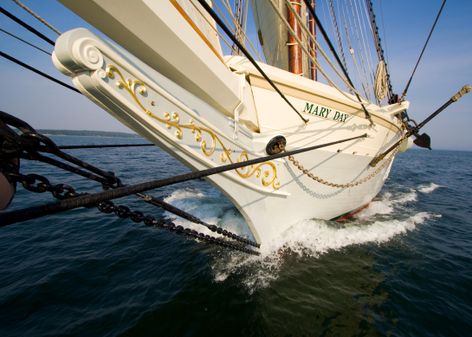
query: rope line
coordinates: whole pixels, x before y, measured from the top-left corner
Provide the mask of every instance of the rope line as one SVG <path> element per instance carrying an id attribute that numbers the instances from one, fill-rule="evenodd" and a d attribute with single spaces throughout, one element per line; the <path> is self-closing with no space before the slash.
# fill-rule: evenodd
<path id="1" fill-rule="evenodd" d="M 364 2 L 362 1 L 359 2 L 355 0 L 353 1 L 355 8 L 357 17 L 359 24 L 361 37 L 365 52 L 368 70 L 368 77 L 371 82 L 373 81 L 374 65 L 371 49 L 369 48 L 368 37 L 368 32 L 370 25 L 367 25 L 364 15 L 366 11 L 363 11 L 364 7 Z"/>
<path id="2" fill-rule="evenodd" d="M 4 112 L 0 112 L 0 141 L 2 145 L 0 152 L 0 172 L 12 184 L 21 183 L 26 190 L 38 193 L 51 192 L 56 199 L 63 200 L 88 195 L 88 193 L 77 193 L 72 186 L 65 184 L 51 184 L 48 178 L 37 174 L 24 174 L 19 172 L 19 158 L 23 159 L 40 161 L 81 176 L 92 181 L 100 183 L 105 190 L 124 186 L 113 172 L 105 171 L 79 159 L 61 151 L 59 147 L 49 138 L 39 133 L 25 122 Z M 255 242 L 216 225 L 209 224 L 194 216 L 169 204 L 159 200 L 152 196 L 139 193 L 137 196 L 149 203 L 175 214 L 192 222 L 206 227 L 213 232 L 240 243 L 223 240 L 224 246 L 238 250 L 246 251 L 248 249 L 240 244 L 253 246 L 258 248 L 260 246 Z M 140 211 L 131 211 L 127 206 L 116 206 L 108 200 L 95 205 L 102 213 L 114 213 L 121 218 L 129 218 L 135 222 L 141 222 L 147 217 Z M 21 216 L 11 223 L 0 221 L 0 227 L 24 220 L 30 212 L 30 208 L 24 208 Z M 210 237 L 204 236 L 203 241 L 211 242 Z M 178 226 L 173 226 L 178 232 L 182 229 Z M 193 234 L 204 235 L 191 230 Z M 56 160 L 56 156 L 64 161 Z M 215 237 L 216 241 L 223 238 Z M 41 154 L 46 152 L 48 156 Z"/>
<path id="3" fill-rule="evenodd" d="M 340 50 L 343 63 L 344 66 L 347 70 L 347 65 L 344 51 L 338 24 L 336 16 L 334 9 L 333 0 L 330 0 L 329 3 L 330 15 L 331 13 L 332 20 L 336 34 L 337 38 L 338 45 Z"/>
<path id="4" fill-rule="evenodd" d="M 24 63 L 17 59 L 4 52 L 0 51 L 0 56 L 5 58 L 29 70 L 48 79 L 69 89 L 80 94 L 81 94 L 80 91 L 75 88 L 39 70 L 25 63 Z"/>
<path id="5" fill-rule="evenodd" d="M 282 98 L 303 121 L 306 124 L 309 120 L 304 118 L 301 114 L 293 105 L 274 83 L 261 68 L 250 54 L 242 44 L 238 40 L 230 30 L 213 10 L 209 4 L 204 0 L 198 0 L 202 6 L 210 15 L 238 47 L 243 53 L 259 72 Z"/>
<path id="6" fill-rule="evenodd" d="M 130 147 L 138 147 L 155 146 L 155 144 L 149 143 L 146 143 L 142 144 L 112 144 L 92 145 L 74 145 L 58 146 L 59 149 L 81 149 L 100 148 L 109 148 Z"/>
<path id="7" fill-rule="evenodd" d="M 17 210 L 6 212 L 0 214 L 0 223 L 7 223 L 16 222 L 16 219 L 21 218 L 21 221 L 58 213 L 67 210 L 95 205 L 101 202 L 143 192 L 146 191 L 201 178 L 243 167 L 261 163 L 293 155 L 350 141 L 367 137 L 367 133 L 359 136 L 353 137 L 300 149 L 283 152 L 276 154 L 236 163 L 211 168 L 203 170 L 179 175 L 167 178 L 143 182 L 132 185 L 122 186 L 113 189 L 59 201 L 59 202 L 29 208 L 28 214 L 25 215 L 22 210 Z"/>
<path id="8" fill-rule="evenodd" d="M 363 87 L 364 91 L 368 93 L 367 96 L 370 100 L 370 96 L 371 91 L 370 90 L 372 87 L 366 64 L 367 60 L 366 52 L 363 46 L 360 33 L 360 27 L 358 27 L 358 23 L 355 14 L 354 5 L 352 4 L 352 0 L 349 0 L 349 7 L 351 15 L 347 14 L 348 10 L 347 6 L 345 9 L 348 20 L 347 27 L 354 27 L 353 31 L 355 32 L 355 40 L 357 43 L 356 52 L 360 50 L 359 56 L 360 64 L 360 68 L 362 71 L 362 76 L 359 76 L 361 83 L 363 80 Z"/>
<path id="9" fill-rule="evenodd" d="M 54 41 L 50 39 L 45 35 L 40 32 L 34 28 L 17 17 L 0 6 L 0 12 L 9 18 L 25 28 L 34 34 L 53 46 L 55 45 Z"/>
<path id="10" fill-rule="evenodd" d="M 402 94 L 400 100 L 403 100 L 406 95 L 412 80 L 419 64 L 425 51 L 430 39 L 438 21 L 447 0 L 443 0 L 441 7 L 438 13 L 425 43 L 418 59 L 412 73 Z"/>
<path id="11" fill-rule="evenodd" d="M 12 33 L 9 32 L 1 28 L 0 27 L 0 31 L 30 46 L 50 56 L 52 55 L 51 53 L 29 42 Z"/>
<path id="12" fill-rule="evenodd" d="M 357 59 L 355 55 L 355 51 L 353 47 L 348 29 L 348 20 L 349 22 L 349 26 L 351 26 L 349 17 L 346 15 L 347 9 L 343 7 L 341 8 L 345 9 L 341 11 L 343 22 L 344 20 L 344 29 L 346 38 L 348 45 L 349 54 L 350 54 L 357 72 L 357 75 L 362 87 L 364 93 L 366 98 L 370 100 L 369 94 L 366 88 L 366 87 L 362 81 L 363 81 L 359 65 Z"/>
<path id="13" fill-rule="evenodd" d="M 348 96 L 345 92 L 341 90 L 327 74 L 321 66 L 317 60 L 307 49 L 305 45 L 298 37 L 293 29 L 287 21 L 276 7 L 274 0 L 268 0 L 271 5 L 281 21 L 285 24 L 289 32 L 294 38 L 307 56 L 314 62 L 317 68 L 330 85 L 337 89 L 340 93 L 348 99 L 352 101 L 357 103 L 357 101 Z M 293 14 L 302 28 L 305 32 L 315 43 L 317 50 L 319 50 L 327 62 L 339 77 L 347 86 L 350 91 L 356 92 L 356 90 L 348 81 L 339 71 L 331 61 L 324 51 L 313 36 L 308 30 L 304 24 L 303 26 L 302 20 L 298 14 L 294 9 L 289 1 L 290 0 L 285 0 L 286 4 L 289 9 Z"/>
<path id="14" fill-rule="evenodd" d="M 37 14 L 21 2 L 18 0 L 11 0 L 14 2 L 23 9 L 39 21 L 47 27 L 58 35 L 61 35 L 61 32 L 52 25 L 42 18 Z"/>
<path id="15" fill-rule="evenodd" d="M 371 0 L 366 0 L 365 7 L 366 5 L 366 12 L 368 9 L 368 13 L 370 20 L 372 33 L 376 44 L 376 49 L 379 62 L 384 69 L 386 86 L 387 86 L 385 95 L 388 95 L 389 100 L 391 100 L 393 96 L 393 91 L 389 73 L 388 70 L 384 51 L 381 44 L 381 40 L 375 14 L 374 15 L 373 5 Z M 376 73 L 376 81 L 374 81 L 376 93 L 377 95 L 377 83 L 376 85 L 377 77 Z M 382 99 L 384 99 L 377 96 L 381 102 Z"/>
<path id="16" fill-rule="evenodd" d="M 324 28 L 314 10 L 311 6 L 308 0 L 304 0 L 307 8 L 309 8 L 311 15 L 315 18 L 315 22 L 334 56 L 339 65 L 351 86 L 354 87 L 353 83 L 347 71 L 344 67 L 340 58 L 335 49 Z M 371 125 L 374 125 L 370 114 L 363 103 L 361 98 L 359 94 L 355 91 L 356 97 L 361 105 L 364 112 L 365 116 L 369 121 Z"/>

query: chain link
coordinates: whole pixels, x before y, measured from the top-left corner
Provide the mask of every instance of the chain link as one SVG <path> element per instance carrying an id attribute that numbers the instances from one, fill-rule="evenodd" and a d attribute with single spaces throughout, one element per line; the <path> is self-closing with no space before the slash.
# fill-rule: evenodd
<path id="1" fill-rule="evenodd" d="M 7 173 L 6 175 L 9 180 L 13 182 L 21 183 L 24 188 L 29 191 L 39 193 L 50 192 L 56 198 L 60 200 L 79 196 L 84 194 L 82 193 L 77 193 L 73 187 L 69 185 L 65 184 L 60 184 L 52 185 L 46 177 L 36 174 L 32 174 L 24 175 L 20 173 Z"/>
<path id="2" fill-rule="evenodd" d="M 383 163 L 368 175 L 363 178 L 353 182 L 347 183 L 341 184 L 343 183 L 338 183 L 330 182 L 313 174 L 307 169 L 297 160 L 291 155 L 287 157 L 292 163 L 296 167 L 304 174 L 313 180 L 324 185 L 329 186 L 335 188 L 349 188 L 357 186 L 362 184 L 368 181 L 378 174 L 384 168 L 388 165 L 398 151 L 397 147 L 388 158 L 384 159 Z"/>
<path id="3" fill-rule="evenodd" d="M 212 244 L 254 255 L 259 255 L 259 252 L 248 248 L 244 245 L 201 233 L 195 230 L 174 224 L 171 220 L 161 219 L 159 220 L 150 215 L 146 215 L 139 211 L 132 211 L 129 207 L 122 205 L 117 206 L 111 201 L 104 201 L 97 204 L 97 209 L 104 214 L 114 214 L 120 218 L 125 219 L 130 219 L 136 223 L 144 222 L 146 226 L 154 226 L 163 229 L 181 234 Z M 50 192 L 55 198 L 62 200 L 88 194 L 86 193 L 77 193 L 72 186 L 65 184 L 59 184 L 53 185 L 46 177 L 36 174 L 6 173 L 10 181 L 21 183 L 24 188 L 32 192 L 39 193 Z M 239 236 L 213 224 L 209 229 L 236 241 Z"/>
<path id="4" fill-rule="evenodd" d="M 117 206 L 111 201 L 106 201 L 98 204 L 97 209 L 105 214 L 109 214 L 113 213 L 119 217 L 125 219 L 130 218 L 133 222 L 138 223 L 142 222 L 147 226 L 153 226 L 197 239 L 209 243 L 239 251 L 253 255 L 259 255 L 259 252 L 248 248 L 242 245 L 202 233 L 192 229 L 177 225 L 170 220 L 164 219 L 157 219 L 150 215 L 145 215 L 139 211 L 132 211 L 129 207 L 121 205 Z"/>

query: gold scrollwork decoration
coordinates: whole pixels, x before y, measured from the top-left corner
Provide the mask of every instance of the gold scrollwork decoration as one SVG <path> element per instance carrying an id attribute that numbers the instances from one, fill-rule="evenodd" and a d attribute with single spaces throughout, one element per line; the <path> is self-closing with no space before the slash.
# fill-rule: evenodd
<path id="1" fill-rule="evenodd" d="M 249 156 L 244 149 L 235 161 L 232 157 L 232 150 L 226 147 L 225 145 L 214 131 L 204 126 L 198 125 L 192 119 L 187 123 L 181 123 L 179 114 L 176 112 L 165 112 L 161 118 L 145 107 L 138 95 L 142 96 L 146 96 L 147 90 L 145 83 L 140 80 L 134 79 L 126 79 L 118 68 L 113 65 L 106 66 L 106 74 L 108 78 L 117 80 L 116 84 L 118 88 L 126 90 L 143 112 L 152 118 L 162 123 L 169 130 L 174 129 L 176 138 L 180 140 L 184 137 L 183 129 L 188 129 L 194 136 L 195 141 L 199 143 L 201 151 L 205 156 L 210 157 L 214 155 L 218 147 L 222 149 L 219 158 L 221 163 L 230 163 L 243 162 L 249 160 Z M 253 176 L 260 178 L 261 182 L 264 187 L 272 186 L 276 190 L 280 187 L 277 175 L 277 166 L 272 162 L 265 162 L 257 165 L 252 165 L 241 168 L 235 170 L 240 177 L 246 179 Z M 207 140 L 211 141 L 208 144 Z"/>

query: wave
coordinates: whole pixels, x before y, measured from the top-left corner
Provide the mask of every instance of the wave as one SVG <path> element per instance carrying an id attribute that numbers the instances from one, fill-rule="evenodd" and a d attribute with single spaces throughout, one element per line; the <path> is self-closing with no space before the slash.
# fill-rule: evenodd
<path id="1" fill-rule="evenodd" d="M 434 183 L 430 183 L 428 184 L 424 184 L 419 186 L 418 189 L 419 192 L 424 194 L 428 194 L 431 193 L 437 189 L 444 186 L 442 186 Z"/>
<path id="2" fill-rule="evenodd" d="M 328 221 L 316 220 L 307 220 L 299 222 L 270 244 L 261 249 L 261 257 L 247 257 L 240 254 L 232 254 L 224 259 L 216 259 L 212 266 L 215 282 L 222 282 L 232 275 L 243 275 L 242 282 L 247 289 L 251 293 L 260 288 L 265 288 L 278 278 L 279 272 L 284 263 L 286 254 L 293 254 L 303 257 L 316 258 L 331 251 L 337 251 L 350 246 L 359 245 L 370 243 L 381 244 L 389 241 L 396 236 L 412 231 L 427 220 L 439 216 L 426 212 L 421 212 L 403 219 L 378 220 L 366 225 L 351 225 L 341 228 L 337 228 Z"/>
<path id="3" fill-rule="evenodd" d="M 413 208 L 419 193 L 430 193 L 440 186 L 432 183 L 400 192 L 384 192 L 365 209 L 358 213 L 354 219 L 346 223 L 340 224 L 336 222 L 313 219 L 303 220 L 291 227 L 277 238 L 262 247 L 260 256 L 255 257 L 237 253 L 230 253 L 212 260 L 212 266 L 215 282 L 221 282 L 225 280 L 231 275 L 243 275 L 243 282 L 249 291 L 253 291 L 259 287 L 264 287 L 271 283 L 277 276 L 286 254 L 294 254 L 301 257 L 310 257 L 317 258 L 322 254 L 343 249 L 350 246 L 368 244 L 381 244 L 389 241 L 396 236 L 412 231 L 429 219 L 440 217 L 440 215 L 426 212 L 418 212 Z M 224 224 L 226 228 L 243 235 L 249 235 L 249 231 L 242 217 L 228 201 L 220 196 L 209 196 L 198 190 L 183 189 L 174 192 L 164 200 L 199 217 L 209 223 Z M 176 223 L 201 231 L 203 227 L 192 224 L 185 220 L 175 219 Z M 214 234 L 205 229 L 205 234 Z"/>
<path id="4" fill-rule="evenodd" d="M 316 257 L 331 250 L 338 250 L 345 247 L 358 244 L 373 243 L 379 244 L 388 241 L 395 236 L 415 229 L 416 226 L 437 215 L 425 212 L 421 212 L 402 219 L 395 219 L 377 220 L 370 223 L 362 224 L 356 223 L 348 224 L 340 228 L 335 226 L 328 221 L 316 220 L 306 220 L 299 223 L 292 227 L 287 231 L 281 237 L 266 248 L 264 254 L 267 255 L 278 251 L 281 247 L 299 255 L 310 256 Z"/>

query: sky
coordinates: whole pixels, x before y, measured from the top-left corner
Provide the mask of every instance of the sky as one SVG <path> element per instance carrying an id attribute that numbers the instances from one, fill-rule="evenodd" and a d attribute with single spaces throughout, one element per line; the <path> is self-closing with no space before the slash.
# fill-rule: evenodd
<path id="1" fill-rule="evenodd" d="M 472 84 L 472 0 L 448 0 L 426 52 L 410 87 L 407 98 L 411 103 L 408 115 L 419 122 L 444 103 L 465 84 Z M 0 109 L 23 119 L 35 128 L 116 131 L 132 132 L 83 96 L 64 88 L 14 64 L 0 57 L 0 72 L 3 82 L 0 98 Z M 401 92 L 406 84 L 442 1 L 438 0 L 373 0 L 388 60 L 394 91 Z M 431 136 L 433 149 L 472 150 L 472 92 L 450 107 L 422 129 Z M 52 24 L 62 32 L 79 27 L 85 27 L 97 32 L 80 18 L 56 1 L 50 0 L 22 0 L 25 4 Z M 71 80 L 55 69 L 49 56 L 27 46 L 0 32 L 0 50 L 36 67 L 49 74 L 70 84 Z M 10 0 L 0 0 L 0 5 L 54 40 L 57 36 Z M 42 47 L 51 52 L 52 47 L 1 14 L 0 27 Z M 326 15 L 319 12 L 320 20 L 329 28 Z"/>

